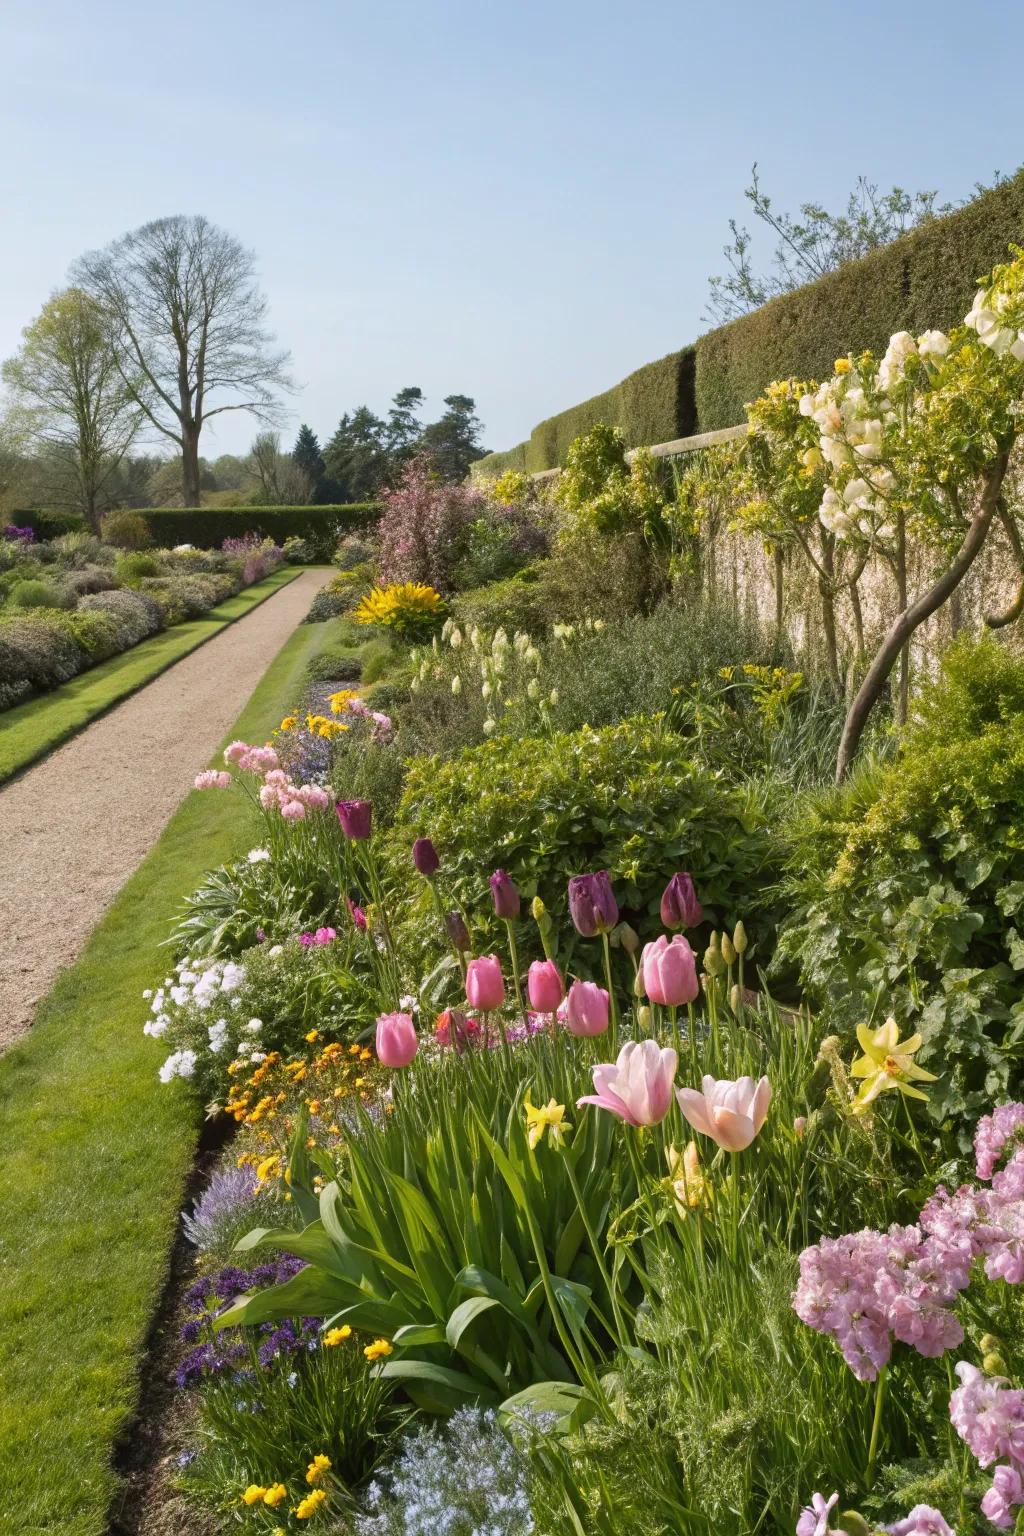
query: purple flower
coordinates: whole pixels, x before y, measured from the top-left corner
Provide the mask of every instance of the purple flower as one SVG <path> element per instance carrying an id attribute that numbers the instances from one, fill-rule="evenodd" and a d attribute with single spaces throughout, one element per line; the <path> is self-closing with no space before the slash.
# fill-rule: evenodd
<path id="1" fill-rule="evenodd" d="M 519 917 L 521 904 L 518 890 L 508 874 L 503 869 L 498 869 L 490 876 L 490 886 L 496 915 L 506 921 Z"/>
<path id="2" fill-rule="evenodd" d="M 610 932 L 618 920 L 619 911 L 607 871 L 600 871 L 595 873 L 575 876 L 569 879 L 568 894 L 571 917 L 579 933 L 585 937 L 593 937 L 600 933 Z"/>
<path id="3" fill-rule="evenodd" d="M 687 872 L 680 872 L 672 876 L 661 898 L 660 913 L 663 924 L 671 930 L 698 926 L 703 919 L 703 909 L 697 897 L 692 876 Z"/>
<path id="4" fill-rule="evenodd" d="M 448 913 L 445 919 L 445 929 L 447 937 L 454 947 L 461 953 L 468 953 L 471 948 L 471 938 L 461 912 L 453 911 Z"/>
<path id="5" fill-rule="evenodd" d="M 893 1536 L 957 1536 L 940 1512 L 928 1505 L 920 1504 L 911 1509 L 907 1517 L 886 1528 Z"/>
<path id="6" fill-rule="evenodd" d="M 977 1124 L 975 1138 L 976 1171 L 979 1178 L 986 1181 L 991 1180 L 1004 1150 L 1009 1142 L 1018 1143 L 1024 1142 L 1024 1103 L 1012 1102 L 997 1107 L 991 1115 L 983 1116 Z"/>
<path id="7" fill-rule="evenodd" d="M 225 1169 L 214 1173 L 206 1189 L 196 1202 L 191 1213 L 182 1217 L 186 1237 L 202 1252 L 215 1245 L 221 1229 L 235 1220 L 255 1196 L 257 1183 L 256 1175 L 250 1167 Z"/>
<path id="8" fill-rule="evenodd" d="M 412 860 L 417 871 L 425 878 L 430 878 L 438 869 L 440 865 L 440 860 L 433 843 L 429 837 L 420 837 L 415 840 L 412 850 Z"/>
<path id="9" fill-rule="evenodd" d="M 1012 1529 L 1015 1522 L 1014 1508 L 1024 1504 L 1024 1481 L 1018 1468 L 1011 1465 L 1001 1465 L 995 1468 L 992 1485 L 982 1498 L 980 1508 L 990 1522 L 1001 1529 Z"/>
<path id="10" fill-rule="evenodd" d="M 838 1500 L 838 1493 L 834 1492 L 827 1500 L 818 1491 L 812 1495 L 812 1502 L 801 1511 L 796 1527 L 796 1536 L 829 1536 L 829 1517 Z"/>
<path id="11" fill-rule="evenodd" d="M 337 816 L 345 836 L 352 840 L 368 840 L 371 834 L 372 808 L 368 801 L 356 799 L 348 801 L 339 801 L 336 805 Z"/>

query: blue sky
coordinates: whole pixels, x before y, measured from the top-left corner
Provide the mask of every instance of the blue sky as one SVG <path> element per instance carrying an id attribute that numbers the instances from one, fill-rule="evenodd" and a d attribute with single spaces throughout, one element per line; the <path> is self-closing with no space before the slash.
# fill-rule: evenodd
<path id="1" fill-rule="evenodd" d="M 289 404 L 288 437 L 303 418 L 325 439 L 344 409 L 364 401 L 381 411 L 398 387 L 419 383 L 435 413 L 447 392 L 474 394 L 490 447 L 508 447 L 544 416 L 575 403 L 700 333 L 710 271 L 715 272 L 754 159 L 777 206 L 842 202 L 858 174 L 955 199 L 1024 160 L 1020 107 L 1024 9 L 982 0 L 971 3 L 713 3 L 435 0 L 176 1 L 173 6 L 111 0 L 4 0 L 0 8 L 0 129 L 7 147 L 0 176 L 0 357 L 15 349 L 20 331 L 79 254 L 161 214 L 203 212 L 255 249 L 279 340 L 291 349 L 301 391 Z M 204 452 L 244 451 L 254 428 L 231 415 Z"/>

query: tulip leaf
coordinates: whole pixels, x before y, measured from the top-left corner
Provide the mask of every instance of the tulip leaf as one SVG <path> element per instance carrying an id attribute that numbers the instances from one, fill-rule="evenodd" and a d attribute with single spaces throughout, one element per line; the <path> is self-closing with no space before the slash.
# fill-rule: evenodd
<path id="1" fill-rule="evenodd" d="M 514 1421 L 525 1416 L 554 1414 L 555 1418 L 554 1431 L 563 1435 L 578 1430 L 596 1411 L 596 1405 L 583 1387 L 571 1382 L 546 1381 L 534 1384 L 506 1399 L 499 1407 L 499 1418 Z"/>
<path id="2" fill-rule="evenodd" d="M 414 1403 L 427 1411 L 446 1415 L 458 1408 L 471 1403 L 482 1403 L 489 1406 L 498 1406 L 500 1399 L 491 1389 L 466 1373 L 428 1362 L 405 1360 L 389 1360 L 381 1369 L 381 1376 L 400 1385 Z"/>
<path id="3" fill-rule="evenodd" d="M 393 1332 L 392 1342 L 397 1346 L 408 1348 L 446 1343 L 446 1333 L 443 1325 L 437 1322 L 426 1324 L 405 1324 Z"/>
<path id="4" fill-rule="evenodd" d="M 445 1331 L 445 1335 L 450 1346 L 455 1350 L 459 1349 L 463 1336 L 479 1316 L 500 1304 L 496 1299 L 485 1296 L 474 1296 L 456 1306 L 448 1319 Z"/>
<path id="5" fill-rule="evenodd" d="M 213 1324 L 215 1331 L 241 1324 L 247 1325 L 304 1316 L 325 1317 L 358 1298 L 358 1292 L 347 1282 L 327 1274 L 311 1264 L 283 1283 L 238 1298 L 230 1307 L 215 1318 Z"/>

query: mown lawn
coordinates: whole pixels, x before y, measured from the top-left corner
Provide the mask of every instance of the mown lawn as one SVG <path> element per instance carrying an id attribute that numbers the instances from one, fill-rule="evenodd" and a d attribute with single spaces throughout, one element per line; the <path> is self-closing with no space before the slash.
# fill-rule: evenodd
<path id="1" fill-rule="evenodd" d="M 277 571 L 196 619 L 169 628 L 99 665 L 49 693 L 28 701 L 0 714 L 0 783 L 23 770 L 93 720 L 266 600 L 301 573 L 301 567 L 280 567 Z"/>
<path id="2" fill-rule="evenodd" d="M 110 1450 L 134 1410 L 140 1353 L 164 1281 L 185 1182 L 196 1148 L 201 1116 L 182 1085 L 159 1085 L 160 1046 L 141 1034 L 147 1008 L 141 990 L 166 973 L 169 952 L 160 950 L 170 916 L 204 872 L 247 845 L 250 811 L 240 793 L 191 793 L 98 927 L 77 963 L 61 975 L 29 1036 L 0 1059 L 0 1494 L 0 1527 L 4 1532 L 96 1536 L 105 1531 L 114 1482 Z M 299 627 L 273 662 L 228 736 L 264 740 L 300 686 L 304 666 L 326 643 L 332 624 Z"/>

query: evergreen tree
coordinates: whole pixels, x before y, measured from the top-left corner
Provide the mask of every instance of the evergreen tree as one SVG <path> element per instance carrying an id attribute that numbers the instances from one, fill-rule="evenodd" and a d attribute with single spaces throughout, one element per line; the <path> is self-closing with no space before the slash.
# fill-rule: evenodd
<path id="1" fill-rule="evenodd" d="M 411 386 L 398 391 L 393 399 L 387 422 L 387 447 L 390 460 L 391 478 L 416 453 L 422 429 L 417 414 L 426 402 L 423 392 L 419 387 Z"/>
<path id="2" fill-rule="evenodd" d="M 326 466 L 317 436 L 307 424 L 302 423 L 291 456 L 294 463 L 304 476 L 308 484 L 310 501 L 315 504 L 324 504 L 330 500 L 330 495 L 324 493 L 328 490 Z"/>
<path id="3" fill-rule="evenodd" d="M 387 450 L 387 425 L 366 406 L 360 406 L 353 412 L 344 414 L 324 453 L 327 472 L 336 485 L 338 499 L 347 502 L 369 500 L 376 496 L 387 477 L 389 462 Z"/>
<path id="4" fill-rule="evenodd" d="M 447 408 L 440 420 L 426 427 L 422 436 L 422 445 L 429 453 L 441 477 L 451 483 L 458 483 L 466 478 L 471 464 L 484 455 L 486 451 L 480 443 L 482 424 L 475 414 L 475 401 L 471 397 L 455 394 L 445 397 L 444 403 Z"/>

